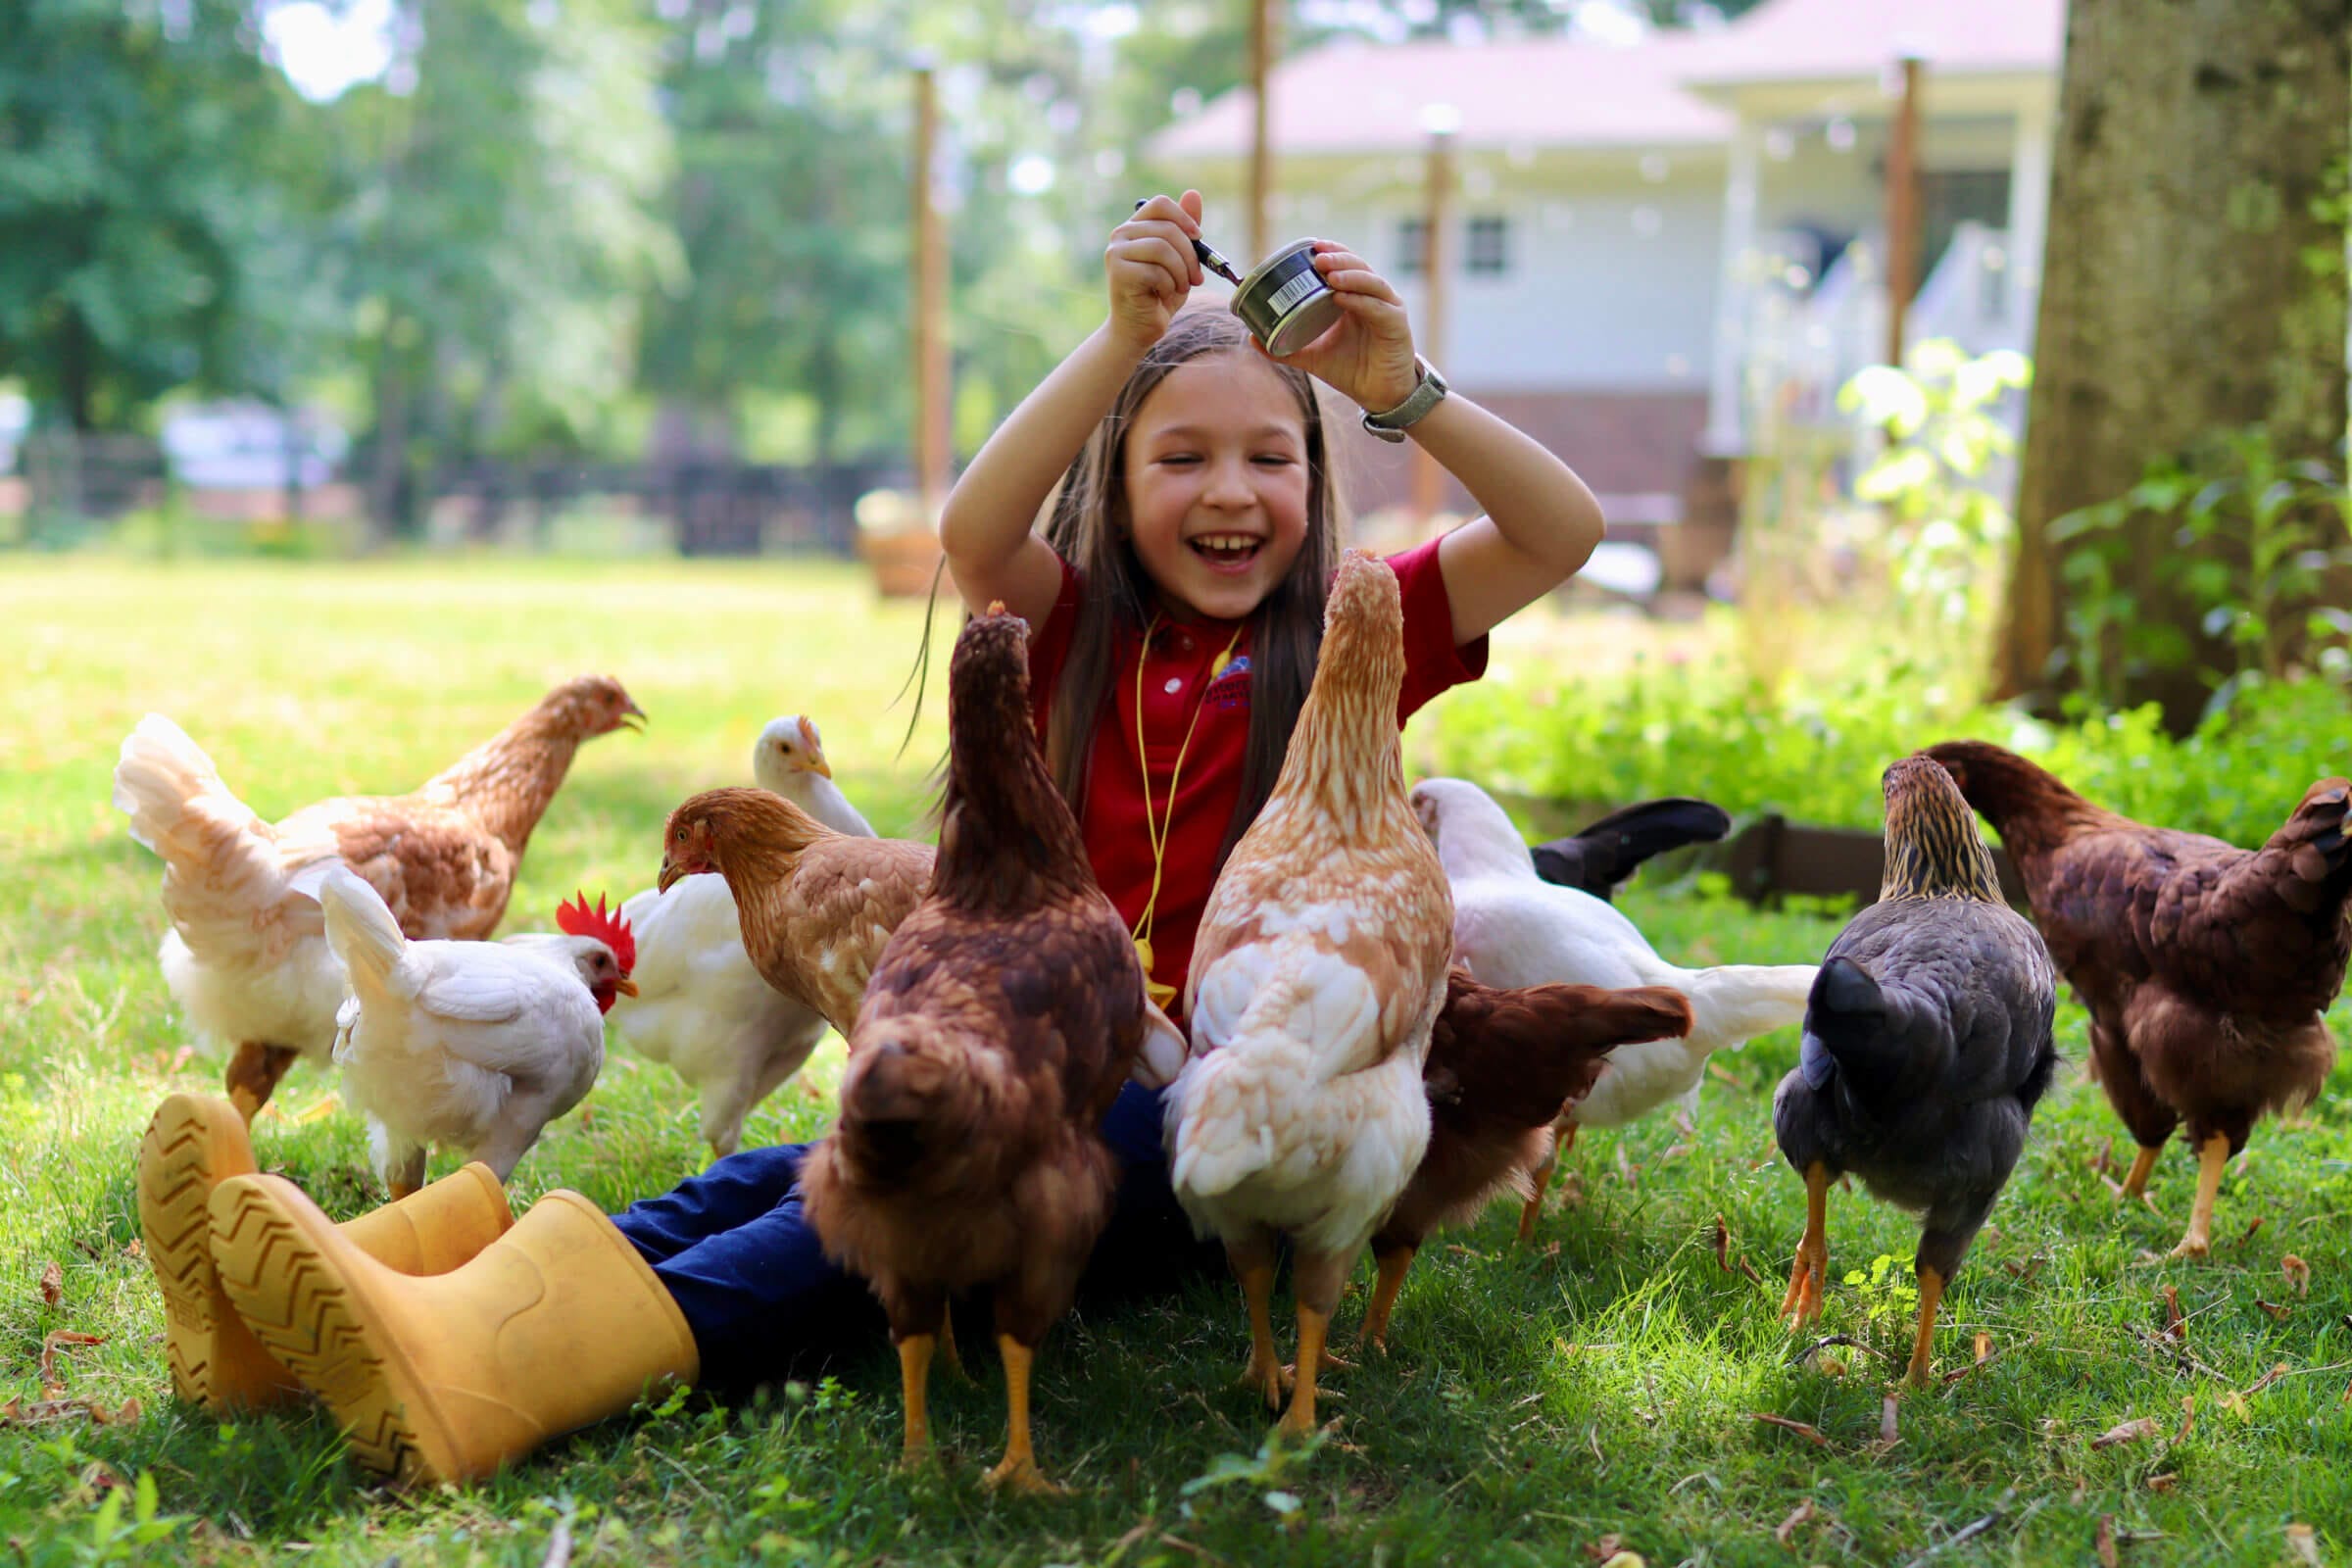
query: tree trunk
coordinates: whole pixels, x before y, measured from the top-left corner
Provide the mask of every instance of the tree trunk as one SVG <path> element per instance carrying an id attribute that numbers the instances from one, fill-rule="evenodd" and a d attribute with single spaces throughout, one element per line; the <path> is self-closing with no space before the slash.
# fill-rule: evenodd
<path id="1" fill-rule="evenodd" d="M 2043 689 L 2064 630 L 2063 548 L 2046 538 L 2052 519 L 2130 490 L 2151 461 L 2183 452 L 2200 433 L 2263 422 L 2281 461 L 2328 460 L 2345 430 L 2346 284 L 2341 265 L 2314 268 L 2312 256 L 2341 264 L 2345 226 L 2314 211 L 2352 136 L 2352 0 L 2071 0 L 2026 447 L 2018 505 L 2020 539 L 1994 681 L 2005 695 Z M 2178 520 L 2150 515 L 2130 522 L 2139 616 L 2188 627 L 2190 609 L 2156 576 Z M 2126 702 L 2159 701 L 2176 731 L 2192 725 L 2206 694 L 2195 668 L 2150 671 L 2125 686 Z"/>

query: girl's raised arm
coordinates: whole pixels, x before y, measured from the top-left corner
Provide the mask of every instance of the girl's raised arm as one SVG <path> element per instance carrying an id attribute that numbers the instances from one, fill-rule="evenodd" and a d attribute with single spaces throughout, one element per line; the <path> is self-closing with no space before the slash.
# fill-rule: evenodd
<path id="1" fill-rule="evenodd" d="M 1583 565 L 1605 531 L 1598 504 L 1583 481 L 1555 455 L 1506 421 L 1457 394 L 1448 394 L 1406 433 L 1461 482 L 1485 514 L 1446 536 L 1439 549 L 1456 641 L 1467 643 L 1564 581 Z M 1316 264 L 1347 314 L 1337 325 L 1287 361 L 1305 368 L 1376 415 L 1396 408 L 1411 395 L 1418 377 L 1406 313 L 1395 289 L 1360 258 L 1331 242 L 1318 242 Z"/>
<path id="2" fill-rule="evenodd" d="M 939 534 L 958 594 L 976 612 L 999 600 L 1037 628 L 1051 611 L 1060 591 L 1060 566 L 1052 550 L 1032 530 L 1038 512 L 1152 345 L 1157 341 L 1202 273 L 1190 242 L 1199 232 L 1200 197 L 1189 190 L 1180 201 L 1157 195 L 1114 230 L 1103 254 L 1110 303 L 1108 318 L 1041 383 L 994 432 L 957 480 L 943 510 Z"/>

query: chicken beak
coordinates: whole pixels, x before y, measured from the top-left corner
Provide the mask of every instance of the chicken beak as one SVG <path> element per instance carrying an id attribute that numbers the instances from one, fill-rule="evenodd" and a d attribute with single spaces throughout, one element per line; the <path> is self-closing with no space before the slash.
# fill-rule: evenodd
<path id="1" fill-rule="evenodd" d="M 619 723 L 621 727 L 629 729 L 632 733 L 641 733 L 651 721 L 633 701 L 627 701 Z"/>
<path id="2" fill-rule="evenodd" d="M 811 756 L 808 770 L 828 780 L 832 778 L 829 763 L 820 753 Z"/>
<path id="3" fill-rule="evenodd" d="M 632 980 L 624 976 L 617 979 L 614 984 L 614 989 L 619 995 L 631 998 L 639 996 L 639 989 Z"/>
<path id="4" fill-rule="evenodd" d="M 658 877 L 657 890 L 664 893 L 686 874 L 682 867 L 669 858 L 665 856 Z"/>

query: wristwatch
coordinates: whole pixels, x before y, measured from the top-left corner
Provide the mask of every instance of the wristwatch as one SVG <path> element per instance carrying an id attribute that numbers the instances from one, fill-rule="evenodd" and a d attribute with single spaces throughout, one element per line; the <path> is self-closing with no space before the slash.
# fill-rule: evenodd
<path id="1" fill-rule="evenodd" d="M 1362 416 L 1363 427 L 1374 436 L 1386 442 L 1401 443 L 1407 429 L 1426 416 L 1448 393 L 1447 383 L 1436 368 L 1416 353 L 1415 364 L 1418 380 L 1414 389 L 1402 403 L 1384 413 L 1365 413 Z"/>

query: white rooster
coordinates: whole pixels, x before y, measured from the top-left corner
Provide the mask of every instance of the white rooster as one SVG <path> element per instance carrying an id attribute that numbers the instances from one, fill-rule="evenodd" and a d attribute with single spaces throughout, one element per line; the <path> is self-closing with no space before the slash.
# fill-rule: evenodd
<path id="1" fill-rule="evenodd" d="M 615 996 L 631 993 L 632 944 L 624 921 L 575 903 L 558 910 L 563 935 L 526 934 L 496 943 L 407 940 L 373 887 L 335 861 L 315 878 L 328 941 L 348 972 L 351 994 L 338 1012 L 334 1058 L 344 1068 L 344 1100 L 367 1119 L 375 1167 L 397 1199 L 421 1187 L 430 1145 L 453 1147 L 506 1180 L 545 1126 L 572 1108 L 592 1089 L 604 1060 L 604 1013 Z"/>
<path id="2" fill-rule="evenodd" d="M 698 1089 L 700 1134 L 719 1158 L 737 1152 L 748 1112 L 803 1066 L 826 1031 L 826 1022 L 816 1011 L 766 983 L 744 948 L 735 899 L 721 876 L 685 877 L 665 892 L 651 888 L 628 899 L 620 908 L 637 941 L 636 996 L 617 1004 L 611 1015 L 616 1031 L 643 1055 L 666 1063 Z M 753 753 L 753 777 L 760 787 L 785 797 L 836 831 L 871 838 L 867 823 L 833 783 L 814 724 L 806 717 L 786 715 L 764 725 Z"/>
<path id="3" fill-rule="evenodd" d="M 1446 989 L 1453 914 L 1444 874 L 1405 798 L 1396 714 L 1404 666 L 1399 590 L 1385 564 L 1350 550 L 1332 588 L 1318 666 L 1271 797 L 1231 854 L 1204 909 L 1187 987 L 1193 1053 L 1166 1098 L 1165 1124 L 1174 1192 L 1196 1225 L 1222 1239 L 1250 1309 L 1252 1351 L 1244 1381 L 1278 1405 L 1280 1383 L 1268 1312 L 1278 1233 L 1292 1237 L 1299 1337 L 1296 1392 L 1280 1427 L 1297 1436 L 1314 1429 L 1315 1381 L 1332 1313 L 1354 1259 L 1420 1165 L 1431 1132 L 1422 1069 Z"/>
<path id="4" fill-rule="evenodd" d="M 1507 988 L 1565 982 L 1605 987 L 1667 986 L 1685 994 L 1694 1022 L 1688 1035 L 1621 1046 L 1612 1051 L 1591 1092 L 1566 1109 L 1553 1130 L 1563 1142 L 1572 1142 L 1577 1126 L 1621 1126 L 1696 1088 L 1710 1054 L 1803 1019 L 1816 965 L 1679 967 L 1662 959 L 1629 918 L 1609 903 L 1579 890 L 1545 883 L 1532 865 L 1526 844 L 1502 808 L 1475 784 L 1442 777 L 1417 783 L 1411 796 L 1422 824 L 1434 840 L 1453 894 L 1455 956 L 1483 984 Z M 1535 1173 L 1536 1192 L 1523 1210 L 1519 1237 L 1529 1240 L 1556 1160 L 1556 1151 Z"/>

